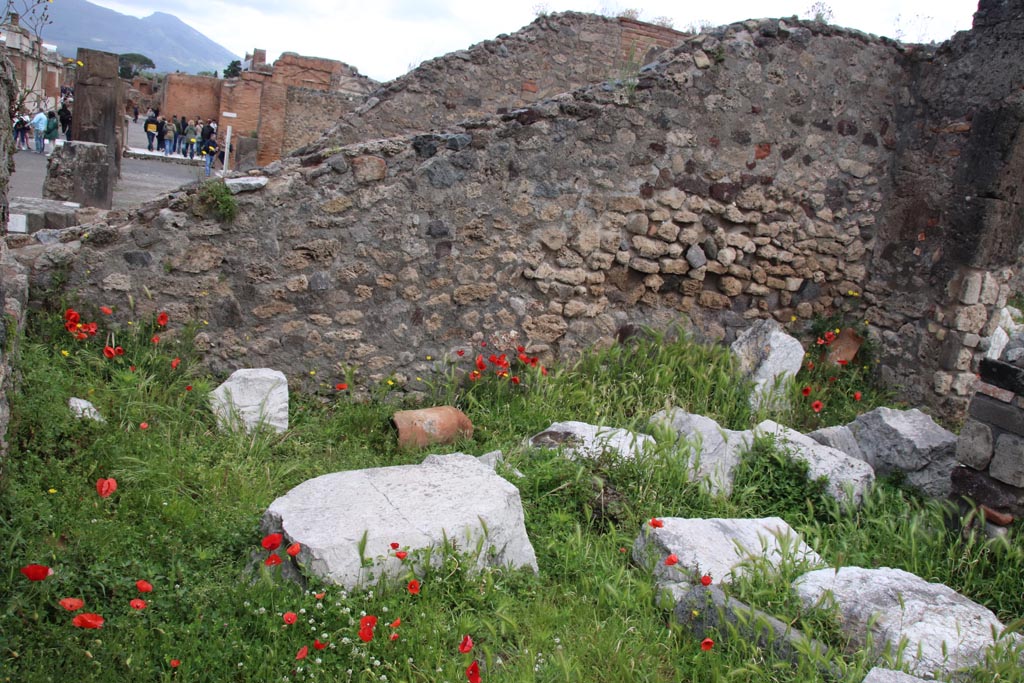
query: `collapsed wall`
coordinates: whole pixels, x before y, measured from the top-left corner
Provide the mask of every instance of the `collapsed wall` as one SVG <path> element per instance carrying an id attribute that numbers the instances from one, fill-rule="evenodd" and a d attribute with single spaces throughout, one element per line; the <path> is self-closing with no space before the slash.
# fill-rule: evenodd
<path id="1" fill-rule="evenodd" d="M 773 316 L 785 325 L 842 310 L 853 320 L 868 320 L 885 353 L 884 370 L 905 396 L 953 417 L 971 392 L 969 379 L 1012 275 L 1016 204 L 1008 182 L 996 187 L 975 172 L 989 149 L 997 152 L 987 178 L 1004 178 L 1018 158 L 1012 115 L 993 130 L 984 117 L 947 121 L 957 103 L 931 93 L 971 93 L 974 112 L 1012 102 L 1024 68 L 1006 57 L 1003 81 L 970 77 L 995 65 L 998 53 L 1018 54 L 1021 18 L 1010 2 L 982 2 L 976 28 L 935 53 L 812 22 L 766 20 L 738 23 L 688 40 L 641 71 L 638 80 L 598 84 L 439 133 L 363 142 L 340 148 L 324 142 L 266 169 L 267 186 L 239 196 L 239 216 L 228 225 L 203 217 L 193 188 L 126 217 L 62 235 L 61 254 L 78 253 L 68 276 L 70 289 L 87 302 L 116 306 L 122 318 L 167 309 L 175 320 L 198 319 L 207 324 L 197 339 L 214 371 L 266 365 L 331 384 L 355 366 L 365 381 L 392 378 L 413 388 L 439 361 L 479 340 L 552 358 L 569 358 L 591 344 L 606 344 L 639 324 L 664 328 L 684 320 L 709 339 L 729 338 L 755 318 Z M 956 191 L 969 183 L 990 183 L 975 196 L 997 200 L 1001 210 L 958 219 Z M 935 381 L 954 331 L 970 357 L 947 383 Z M 44 278 L 49 246 L 34 243 L 17 251 Z M 963 242 L 973 236 L 982 246 L 997 238 L 1005 244 L 983 259 L 969 256 Z M 938 208 L 938 218 L 914 203 L 923 199 Z M 992 82 L 986 91 L 971 80 Z"/>

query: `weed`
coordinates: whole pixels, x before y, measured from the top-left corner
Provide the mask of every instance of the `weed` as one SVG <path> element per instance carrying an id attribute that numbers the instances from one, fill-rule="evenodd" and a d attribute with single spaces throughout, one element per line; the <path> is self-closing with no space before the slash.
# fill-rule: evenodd
<path id="1" fill-rule="evenodd" d="M 227 186 L 221 180 L 210 180 L 203 183 L 198 192 L 197 201 L 201 211 L 207 215 L 211 215 L 221 222 L 230 222 L 234 220 L 238 210 L 237 201 Z"/>

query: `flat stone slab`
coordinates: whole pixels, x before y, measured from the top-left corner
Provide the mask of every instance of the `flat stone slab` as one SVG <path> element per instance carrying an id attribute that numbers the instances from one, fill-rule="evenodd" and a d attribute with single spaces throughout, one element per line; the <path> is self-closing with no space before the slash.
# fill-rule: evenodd
<path id="1" fill-rule="evenodd" d="M 678 448 L 690 448 L 689 471 L 691 478 L 703 480 L 712 494 L 731 495 L 735 471 L 740 463 L 742 453 L 749 449 L 752 439 L 751 430 L 738 431 L 723 429 L 713 419 L 675 408 L 657 413 L 650 420 L 651 426 L 673 430 L 679 439 Z"/>
<path id="2" fill-rule="evenodd" d="M 784 381 L 789 377 L 794 376 L 800 370 L 805 353 L 801 343 L 783 330 L 775 320 L 769 318 L 757 321 L 749 328 L 739 335 L 730 348 L 739 361 L 741 370 L 754 381 L 755 387 L 750 399 L 752 407 L 756 410 L 762 406 L 769 407 L 781 402 L 784 396 Z"/>
<path id="3" fill-rule="evenodd" d="M 755 435 L 769 434 L 775 437 L 777 445 L 786 450 L 793 459 L 804 462 L 808 465 L 808 479 L 815 480 L 824 476 L 827 480 L 826 492 L 840 503 L 856 505 L 860 503 L 874 482 L 874 471 L 870 465 L 837 449 L 822 444 L 810 437 L 772 421 L 767 420 L 758 424 L 754 430 Z"/>
<path id="4" fill-rule="evenodd" d="M 10 214 L 23 216 L 24 232 L 34 233 L 40 230 L 49 229 L 57 230 L 75 226 L 80 224 L 77 212 L 81 207 L 80 203 L 37 198 L 15 197 L 10 200 Z"/>
<path id="5" fill-rule="evenodd" d="M 279 432 L 287 431 L 289 418 L 289 396 L 287 379 L 282 372 L 270 369 L 237 369 L 227 380 L 210 393 L 211 407 L 222 429 L 252 431 L 264 424 Z"/>
<path id="6" fill-rule="evenodd" d="M 390 544 L 397 543 L 408 553 L 423 548 L 442 549 L 446 539 L 456 544 L 460 551 L 481 551 L 476 559 L 477 566 L 507 566 L 537 570 L 536 556 L 526 533 L 519 489 L 495 473 L 491 467 L 469 454 L 430 455 L 422 464 L 376 468 L 328 474 L 302 483 L 272 503 L 264 515 L 261 526 L 263 533 L 282 532 L 289 543 L 301 543 L 297 561 L 322 579 L 349 588 L 374 582 L 381 577 L 403 577 L 411 565 L 396 558 Z M 364 566 L 358 550 L 364 544 L 363 554 L 372 566 Z"/>
<path id="7" fill-rule="evenodd" d="M 667 517 L 659 519 L 663 526 L 658 528 L 645 524 L 632 549 L 632 558 L 639 566 L 651 566 L 657 583 L 665 585 L 680 583 L 697 583 L 703 574 L 710 574 L 715 584 L 728 583 L 746 571 L 745 563 L 764 558 L 775 568 L 781 563 L 783 543 L 779 539 L 789 537 L 786 546 L 792 549 L 795 561 L 806 562 L 809 567 L 827 566 L 817 553 L 803 542 L 798 534 L 782 518 L 774 517 L 755 519 L 696 519 Z M 666 565 L 665 560 L 671 554 L 677 555 L 678 564 Z"/>
<path id="8" fill-rule="evenodd" d="M 649 435 L 634 433 L 624 429 L 602 426 L 597 426 L 575 421 L 555 422 L 544 431 L 528 439 L 528 444 L 535 447 L 560 450 L 569 458 L 597 458 L 607 453 L 611 453 L 620 457 L 630 459 L 642 453 L 645 448 L 655 445 L 655 440 Z"/>
<path id="9" fill-rule="evenodd" d="M 894 670 L 877 667 L 870 670 L 862 683 L 925 683 L 925 679 L 919 678 L 903 672 Z"/>
<path id="10" fill-rule="evenodd" d="M 849 635 L 854 646 L 865 647 L 870 637 L 877 654 L 889 649 L 892 655 L 905 639 L 902 661 L 913 675 L 948 677 L 958 669 L 983 664 L 985 651 L 994 643 L 993 635 L 1003 631 L 1003 625 L 991 611 L 942 584 L 932 583 L 906 571 L 890 568 L 868 569 L 857 567 L 845 567 L 838 570 L 826 569 L 809 572 L 793 582 L 794 588 L 805 607 L 834 604 L 838 607 L 843 630 Z"/>
<path id="11" fill-rule="evenodd" d="M 232 194 L 255 191 L 261 189 L 266 186 L 268 182 L 268 178 L 264 176 L 247 176 L 243 177 L 229 178 L 224 180 L 224 184 Z"/>

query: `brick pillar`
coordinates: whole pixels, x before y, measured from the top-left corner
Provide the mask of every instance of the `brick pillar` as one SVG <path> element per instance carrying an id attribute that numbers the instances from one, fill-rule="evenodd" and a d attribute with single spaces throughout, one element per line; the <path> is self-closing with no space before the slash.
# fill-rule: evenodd
<path id="1" fill-rule="evenodd" d="M 124 124 L 122 115 L 124 94 L 118 72 L 118 55 L 111 53 L 81 48 L 77 52 L 77 60 L 83 64 L 77 70 L 72 128 L 72 140 L 103 144 L 107 146 L 110 159 L 108 188 L 109 196 L 106 200 L 99 199 L 101 208 L 111 208 L 114 183 L 120 177 L 121 143 L 121 130 Z"/>

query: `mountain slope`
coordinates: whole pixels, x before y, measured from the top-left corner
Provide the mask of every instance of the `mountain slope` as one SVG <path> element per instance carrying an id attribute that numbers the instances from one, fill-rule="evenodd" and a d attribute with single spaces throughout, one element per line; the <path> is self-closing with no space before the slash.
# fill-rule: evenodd
<path id="1" fill-rule="evenodd" d="M 51 23 L 42 30 L 44 42 L 56 45 L 59 52 L 66 57 L 73 57 L 80 47 L 122 54 L 131 52 L 143 54 L 155 62 L 157 72 L 175 72 L 220 71 L 238 57 L 170 14 L 157 12 L 143 19 L 129 16 L 91 3 L 86 0 L 62 0 L 50 6 Z"/>

